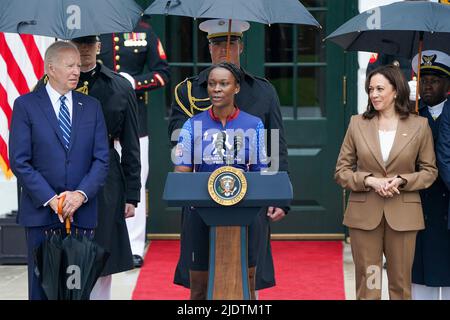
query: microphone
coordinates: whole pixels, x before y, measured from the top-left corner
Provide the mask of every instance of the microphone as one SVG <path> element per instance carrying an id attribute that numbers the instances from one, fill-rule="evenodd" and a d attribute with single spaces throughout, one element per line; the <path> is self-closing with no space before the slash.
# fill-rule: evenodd
<path id="1" fill-rule="evenodd" d="M 242 147 L 243 143 L 243 136 L 238 134 L 234 136 L 234 157 L 237 158 L 237 156 Z"/>
<path id="2" fill-rule="evenodd" d="M 217 134 L 215 142 L 215 147 L 218 153 L 222 159 L 223 162 L 224 160 L 224 151 L 226 147 L 225 142 L 226 144 L 226 136 L 225 132 L 222 132 L 222 131 Z"/>

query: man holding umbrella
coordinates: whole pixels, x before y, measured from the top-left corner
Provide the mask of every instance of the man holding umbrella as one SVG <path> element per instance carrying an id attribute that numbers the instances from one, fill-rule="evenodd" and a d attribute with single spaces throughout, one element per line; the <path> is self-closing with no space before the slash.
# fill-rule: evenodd
<path id="1" fill-rule="evenodd" d="M 143 17 L 139 22 L 133 32 L 105 34 L 100 35 L 101 49 L 97 57 L 98 61 L 114 71 L 118 72 L 130 82 L 135 90 L 138 103 L 138 114 L 141 157 L 141 189 L 140 202 L 136 210 L 135 216 L 126 220 L 133 256 L 134 266 L 138 268 L 142 266 L 146 239 L 146 184 L 149 168 L 149 131 L 148 124 L 149 92 L 163 87 L 168 83 L 170 76 L 169 66 L 166 59 L 166 55 L 161 42 L 147 19 Z"/>
<path id="2" fill-rule="evenodd" d="M 63 217 L 73 220 L 74 227 L 91 230 L 97 226 L 97 192 L 104 183 L 107 175 L 109 159 L 106 127 L 101 107 L 98 101 L 74 91 L 77 85 L 80 74 L 80 55 L 76 47 L 70 43 L 57 41 L 48 48 L 45 54 L 44 63 L 49 82 L 34 92 L 19 97 L 14 103 L 9 144 L 11 167 L 23 189 L 21 194 L 18 218 L 19 224 L 26 227 L 28 250 L 28 273 L 29 299 L 40 300 L 47 298 L 35 273 L 34 250 L 45 240 L 45 234 L 50 230 L 62 230 L 64 226 L 56 215 L 59 199 L 64 192 Z"/>
<path id="3" fill-rule="evenodd" d="M 266 79 L 253 76 L 241 68 L 244 75 L 240 91 L 236 96 L 236 104 L 242 110 L 260 118 L 268 132 L 268 152 L 271 157 L 271 171 L 288 171 L 287 150 L 278 96 L 274 88 Z M 207 72 L 203 71 L 196 76 L 188 78 L 175 87 L 174 98 L 171 108 L 168 131 L 171 142 L 175 146 L 180 130 L 187 119 L 198 113 L 210 109 L 211 105 L 207 92 Z M 255 229 L 261 234 L 257 246 L 258 255 L 257 260 L 256 277 L 254 268 L 249 269 L 250 285 L 254 291 L 256 278 L 256 290 L 275 286 L 274 270 L 270 244 L 270 230 L 269 221 L 280 221 L 290 209 L 269 207 L 266 215 L 258 217 L 256 223 L 259 227 Z M 187 213 L 183 209 L 181 239 L 181 252 L 175 275 L 174 283 L 190 287 L 190 277 L 196 277 L 196 283 L 203 283 L 202 288 L 191 289 L 191 299 L 205 299 L 208 271 L 189 273 L 190 248 L 185 240 L 188 236 L 186 231 L 188 220 Z M 229 20 L 215 19 L 202 22 L 199 26 L 200 30 L 207 32 L 212 63 L 216 64 L 227 60 L 227 37 Z M 242 40 L 243 32 L 249 29 L 250 25 L 247 21 L 232 20 L 230 39 L 229 56 L 230 62 L 240 67 L 240 55 L 243 51 L 244 47 Z M 276 141 L 271 144 L 271 140 Z"/>
<path id="4" fill-rule="evenodd" d="M 99 202 L 98 227 L 95 234 L 94 240 L 110 254 L 104 269 L 91 294 L 91 299 L 109 300 L 111 295 L 112 274 L 133 269 L 133 260 L 125 218 L 134 216 L 135 209 L 140 199 L 140 157 L 136 95 L 128 80 L 96 61 L 96 57 L 100 44 L 98 36 L 93 35 L 71 39 L 78 49 L 81 57 L 81 71 L 76 90 L 99 100 L 101 104 L 107 127 L 110 158 L 108 175 L 104 186 L 99 192 Z M 118 140 L 122 149 L 121 158 L 114 148 L 114 140 Z"/>
<path id="5" fill-rule="evenodd" d="M 450 56 L 444 52 L 433 50 L 427 50 L 422 53 L 420 68 L 421 73 L 419 114 L 427 118 L 433 134 L 438 162 L 439 175 L 435 182 L 427 189 L 420 191 L 425 223 L 425 229 L 418 232 L 412 274 L 412 298 L 416 300 L 439 300 L 440 296 L 442 300 L 450 300 L 450 232 L 448 228 L 448 220 L 450 176 L 450 168 L 448 164 L 450 156 L 450 150 L 448 146 L 450 139 L 450 103 L 448 99 L 448 91 L 450 87 Z M 418 55 L 412 61 L 413 70 L 417 73 L 418 61 Z"/>
<path id="6" fill-rule="evenodd" d="M 100 41 L 96 35 L 71 39 L 78 48 L 81 56 L 81 74 L 77 89 L 100 100 L 105 118 L 108 135 L 110 151 L 110 166 L 106 182 L 99 195 L 99 210 L 98 227 L 94 239 L 101 246 L 111 253 L 103 272 L 92 292 L 91 299 L 107 300 L 111 298 L 111 288 L 112 274 L 129 270 L 133 268 L 133 258 L 125 219 L 134 216 L 136 207 L 140 200 L 140 175 L 141 167 L 138 128 L 138 111 L 136 95 L 128 80 L 97 62 L 96 57 L 100 49 Z M 114 140 L 118 140 L 121 147 L 121 157 L 114 148 Z"/>

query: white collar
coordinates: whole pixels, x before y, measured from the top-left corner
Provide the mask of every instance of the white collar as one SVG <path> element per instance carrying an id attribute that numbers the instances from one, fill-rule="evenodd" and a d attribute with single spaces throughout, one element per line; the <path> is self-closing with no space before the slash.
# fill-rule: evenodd
<path id="1" fill-rule="evenodd" d="M 46 86 L 46 89 L 50 99 L 52 105 L 55 105 L 59 100 L 61 96 L 50 84 L 50 82 L 48 82 Z M 72 100 L 72 91 L 69 91 L 64 95 L 70 103 Z"/>

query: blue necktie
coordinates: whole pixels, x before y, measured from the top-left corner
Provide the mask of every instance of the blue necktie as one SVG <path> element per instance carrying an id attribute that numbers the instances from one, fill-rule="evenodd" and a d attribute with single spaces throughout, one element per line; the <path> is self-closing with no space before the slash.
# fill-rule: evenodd
<path id="1" fill-rule="evenodd" d="M 68 99 L 64 96 L 61 96 L 60 99 L 61 105 L 60 103 L 59 120 L 59 125 L 62 131 L 62 133 L 65 144 L 66 149 L 70 149 L 69 148 L 71 129 L 71 124 L 69 112 L 67 105 L 65 104 L 65 100 Z"/>

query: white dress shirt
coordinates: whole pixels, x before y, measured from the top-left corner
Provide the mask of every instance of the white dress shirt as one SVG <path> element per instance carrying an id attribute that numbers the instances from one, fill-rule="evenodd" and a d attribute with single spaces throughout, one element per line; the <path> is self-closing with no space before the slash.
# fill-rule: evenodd
<path id="1" fill-rule="evenodd" d="M 386 163 L 389 157 L 390 152 L 392 148 L 396 133 L 396 130 L 389 131 L 385 131 L 379 130 L 379 138 L 383 161 Z"/>
<path id="2" fill-rule="evenodd" d="M 447 99 L 434 106 L 428 106 L 428 110 L 431 115 L 435 121 L 438 117 L 439 117 L 442 112 L 444 105 L 447 100 Z"/>
<path id="3" fill-rule="evenodd" d="M 47 83 L 46 88 L 48 94 L 54 110 L 56 115 L 56 118 L 59 119 L 59 114 L 61 103 L 60 99 L 62 95 L 58 93 L 50 84 L 51 83 Z M 73 106 L 72 95 L 72 91 L 68 91 L 64 96 L 66 97 L 65 104 L 68 107 L 70 119 L 71 123 L 72 123 Z"/>

